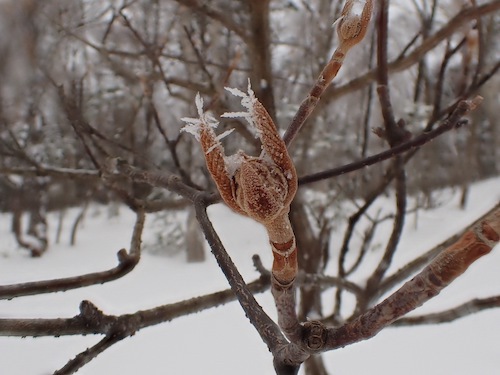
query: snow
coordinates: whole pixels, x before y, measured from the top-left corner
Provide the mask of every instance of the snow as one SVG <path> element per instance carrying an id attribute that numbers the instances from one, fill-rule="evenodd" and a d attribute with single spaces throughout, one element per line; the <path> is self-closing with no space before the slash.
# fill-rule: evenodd
<path id="1" fill-rule="evenodd" d="M 145 329 L 113 346 L 77 372 L 82 375 L 183 374 L 273 374 L 271 355 L 237 303 L 232 303 Z M 386 328 L 373 339 L 325 354 L 325 362 L 331 374 L 350 375 L 373 373 L 417 375 L 472 374 L 492 375 L 499 373 L 500 309 L 493 309 L 464 318 L 450 324 L 405 328 Z M 0 318 L 31 317 L 70 317 L 78 314 L 78 305 L 84 299 L 90 300 L 107 314 L 129 313 L 227 288 L 227 283 L 212 257 L 202 264 L 187 264 L 183 254 L 167 257 L 144 253 L 138 267 L 125 277 L 114 282 L 66 292 L 0 301 Z M 88 211 L 74 248 L 68 245 L 72 220 L 78 213 L 78 209 L 67 212 L 60 244 L 54 244 L 57 213 L 49 214 L 51 247 L 41 258 L 31 259 L 24 250 L 17 249 L 10 231 L 10 215 L 0 215 L 0 284 L 4 285 L 18 282 L 75 275 L 114 267 L 117 263 L 116 254 L 121 247 L 128 248 L 135 215 L 123 207 L 118 217 L 108 218 L 106 207 L 94 206 Z M 419 214 L 419 224 L 416 230 L 409 215 L 401 246 L 401 250 L 391 270 L 422 253 L 479 217 L 500 200 L 500 178 L 480 182 L 472 188 L 468 209 L 458 209 L 459 194 L 447 190 L 448 198 L 442 207 Z M 100 341 L 100 336 L 51 338 L 20 338 L 0 337 L 0 374 L 17 375 L 42 375 L 51 374 L 80 352 Z M 253 268 L 251 256 L 256 253 L 260 255 L 265 265 L 270 268 L 272 257 L 264 228 L 246 218 L 236 215 L 222 204 L 209 207 L 209 213 L 223 242 L 247 281 L 259 276 Z M 491 254 L 479 260 L 461 277 L 437 297 L 418 310 L 416 314 L 449 308 L 473 297 L 485 297 L 500 294 L 499 266 L 500 250 L 498 246 Z M 275 313 L 270 291 L 256 296 L 258 301 L 275 320 Z M 342 227 L 331 240 L 338 243 Z M 325 292 L 325 300 L 334 295 Z M 146 221 L 146 231 L 151 230 Z"/>

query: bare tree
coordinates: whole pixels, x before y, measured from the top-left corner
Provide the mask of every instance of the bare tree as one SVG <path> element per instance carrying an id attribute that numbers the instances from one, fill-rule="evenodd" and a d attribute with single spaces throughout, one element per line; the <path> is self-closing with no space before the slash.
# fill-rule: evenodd
<path id="1" fill-rule="evenodd" d="M 88 201 L 121 201 L 137 214 L 129 251 L 119 250 L 116 268 L 67 278 L 0 286 L 0 298 L 8 299 L 66 290 L 110 282 L 131 272 L 140 260 L 145 215 L 155 212 L 193 207 L 201 229 L 231 289 L 120 316 L 106 314 L 89 301 L 81 302 L 79 316 L 57 319 L 0 319 L 0 335 L 13 336 L 105 335 L 98 343 L 67 362 L 56 374 L 72 374 L 102 352 L 141 329 L 238 299 L 243 310 L 273 355 L 276 374 L 296 374 L 304 362 L 307 374 L 327 374 L 319 354 L 370 338 L 389 325 L 440 323 L 500 305 L 500 296 L 471 301 L 436 314 L 405 318 L 406 314 L 435 296 L 480 257 L 489 253 L 500 238 L 500 207 L 496 206 L 467 229 L 389 274 L 409 211 L 408 194 L 423 194 L 430 202 L 434 188 L 456 184 L 466 186 L 471 180 L 498 173 L 498 162 L 482 155 L 498 152 L 498 137 L 483 141 L 478 126 L 495 135 L 491 112 L 481 112 L 483 94 L 490 109 L 496 103 L 497 72 L 500 67 L 495 37 L 500 1 L 469 2 L 433 1 L 392 2 L 381 0 L 335 2 L 225 1 L 171 0 L 44 2 L 29 1 L 1 3 L 5 14 L 14 16 L 2 27 L 18 31 L 13 42 L 24 47 L 14 50 L 12 42 L 2 40 L 0 107 L 0 193 L 14 198 L 14 207 L 2 202 L 1 209 L 14 213 L 14 231 L 19 244 L 39 256 L 50 247 L 44 234 L 45 211 Z M 269 272 L 256 256 L 253 261 L 261 276 L 251 283 L 245 283 L 208 218 L 206 207 L 221 202 L 265 226 L 274 260 Z M 380 223 L 392 219 L 392 229 L 376 264 L 368 264 L 371 271 L 364 284 L 352 281 L 353 272 L 370 261 L 367 256 Z M 465 180 L 459 180 L 453 151 L 462 141 L 475 159 Z M 387 217 L 370 217 L 367 210 L 387 192 L 394 197 L 395 211 Z M 275 323 L 256 301 L 253 294 L 270 290 L 274 298 L 279 317 Z M 34 221 L 31 232 L 38 240 L 36 249 L 24 239 L 19 225 L 22 212 L 30 212 Z M 337 254 L 330 251 L 330 232 L 337 219 L 348 222 Z M 331 211 L 344 200 L 356 200 L 356 210 L 348 217 L 332 216 Z M 444 134 L 465 126 L 472 129 L 467 137 L 454 142 Z M 321 303 L 326 291 L 336 295 L 333 311 L 325 312 Z M 305 188 L 324 195 L 328 205 L 305 197 Z M 347 293 L 356 300 L 355 309 L 346 315 L 344 308 Z M 326 264 L 336 262 L 338 275 L 325 275 Z M 64 203 L 51 193 L 69 189 Z M 240 100 L 245 112 L 227 112 L 237 106 L 235 97 Z M 36 202 L 25 207 L 22 193 L 30 195 Z M 427 144 L 435 138 L 449 148 Z M 329 61 L 324 59 L 334 42 L 335 48 Z M 216 133 L 219 115 L 226 119 Z M 224 86 L 238 87 L 224 94 Z M 356 232 L 364 235 L 356 246 Z M 197 117 L 186 117 L 196 107 Z M 180 131 L 183 126 L 195 139 Z M 478 165 L 489 165 L 482 174 Z M 409 28 L 403 34 L 400 22 Z"/>

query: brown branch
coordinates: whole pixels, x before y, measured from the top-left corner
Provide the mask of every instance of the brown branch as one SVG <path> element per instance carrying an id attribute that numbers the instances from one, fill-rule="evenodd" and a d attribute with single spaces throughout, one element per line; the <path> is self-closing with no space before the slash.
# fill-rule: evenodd
<path id="1" fill-rule="evenodd" d="M 55 371 L 53 375 L 68 375 L 76 373 L 80 369 L 107 349 L 116 343 L 127 337 L 121 334 L 113 334 L 106 336 L 100 341 L 95 345 L 78 354 L 75 358 L 71 359 L 68 363 L 59 370 Z"/>
<path id="2" fill-rule="evenodd" d="M 53 167 L 39 164 L 35 167 L 29 167 L 23 168 L 17 167 L 0 167 L 0 174 L 5 175 L 35 176 L 49 176 L 59 178 L 66 178 L 70 179 L 77 178 L 82 178 L 86 179 L 91 178 L 95 179 L 99 178 L 99 171 L 95 170 L 82 169 L 78 169 L 59 167 Z"/>
<path id="3" fill-rule="evenodd" d="M 454 308 L 439 312 L 419 316 L 402 318 L 394 322 L 391 327 L 411 326 L 429 324 L 435 324 L 448 323 L 475 313 L 489 309 L 496 308 L 500 308 L 500 296 L 495 296 L 493 297 L 478 299 L 474 299 L 458 306 Z"/>
<path id="4" fill-rule="evenodd" d="M 92 285 L 101 284 L 115 280 L 122 277 L 132 271 L 138 263 L 140 259 L 140 251 L 141 237 L 144 226 L 145 214 L 140 210 L 136 212 L 136 220 L 133 231 L 130 248 L 128 254 L 124 248 L 118 252 L 118 258 L 119 262 L 117 266 L 109 270 L 71 277 L 58 279 L 32 282 L 17 284 L 0 286 L 0 299 L 10 299 L 23 296 L 34 295 L 57 292 L 80 288 Z"/>
<path id="5" fill-rule="evenodd" d="M 472 100 L 468 101 L 460 101 L 448 118 L 443 121 L 436 129 L 423 133 L 416 137 L 397 146 L 361 160 L 328 170 L 304 176 L 299 178 L 299 184 L 300 186 L 320 181 L 355 171 L 378 163 L 410 150 L 418 148 L 424 145 L 447 131 L 457 128 L 463 124 L 461 118 L 471 111 L 475 109 L 480 102 L 482 98 L 478 96 Z"/>
<path id="6" fill-rule="evenodd" d="M 316 107 L 322 95 L 335 77 L 342 66 L 347 52 L 364 38 L 371 18 L 373 5 L 372 0 L 366 1 L 361 15 L 352 15 L 351 11 L 354 4 L 354 0 L 348 0 L 345 5 L 341 17 L 337 26 L 337 33 L 339 37 L 339 45 L 326 65 L 306 98 L 301 104 L 297 112 L 292 120 L 283 137 L 285 144 L 289 146 L 304 124 L 307 119 Z"/>
<path id="7" fill-rule="evenodd" d="M 437 295 L 447 286 L 467 270 L 470 265 L 481 257 L 489 253 L 500 240 L 500 207 L 497 207 L 493 212 L 464 234 L 456 243 L 449 247 L 440 254 L 421 272 L 386 299 L 352 321 L 339 328 L 325 328 L 320 322 L 310 322 L 308 328 L 313 333 L 306 332 L 304 340 L 306 347 L 317 352 L 337 349 L 373 337 L 384 328 Z M 316 341 L 314 348 L 309 347 L 307 343 L 312 333 Z"/>
<path id="8" fill-rule="evenodd" d="M 364 291 L 358 285 L 344 278 L 334 277 L 315 274 L 306 274 L 300 272 L 295 283 L 299 286 L 303 286 L 307 287 L 314 286 L 319 286 L 323 288 L 334 287 L 341 288 L 352 293 L 357 296 L 362 295 Z"/>
<path id="9" fill-rule="evenodd" d="M 500 0 L 495 0 L 477 7 L 473 7 L 462 10 L 440 29 L 432 35 L 426 39 L 410 53 L 404 57 L 394 60 L 388 64 L 388 69 L 389 73 L 394 73 L 404 71 L 420 61 L 426 54 L 452 35 L 463 26 L 463 24 L 496 11 L 500 10 Z M 377 70 L 373 69 L 343 85 L 339 85 L 326 92 L 323 96 L 323 104 L 326 104 L 333 100 L 346 94 L 360 89 L 372 82 L 376 79 Z"/>
<path id="10" fill-rule="evenodd" d="M 167 172 L 163 172 L 143 170 L 134 167 L 128 164 L 125 160 L 119 159 L 113 159 L 112 163 L 118 172 L 126 176 L 136 182 L 144 182 L 156 187 L 161 187 L 176 193 L 192 202 L 196 199 L 200 191 L 184 183 L 180 177 L 174 174 Z M 211 195 L 210 204 L 216 203 L 221 199 L 217 194 Z"/>
<path id="11" fill-rule="evenodd" d="M 404 162 L 402 158 L 398 157 L 395 162 L 396 175 L 395 184 L 396 214 L 394 219 L 393 226 L 390 237 L 388 241 L 383 255 L 379 263 L 373 273 L 369 278 L 367 282 L 367 288 L 371 293 L 375 293 L 381 280 L 392 263 L 392 259 L 396 251 L 402 233 L 406 215 L 406 207 L 407 203 L 406 192 L 406 177 L 404 167 Z"/>
<path id="12" fill-rule="evenodd" d="M 219 266 L 226 277 L 233 291 L 236 295 L 246 315 L 272 353 L 275 359 L 279 357 L 278 354 L 288 344 L 286 340 L 283 336 L 279 328 L 269 316 L 264 311 L 254 298 L 236 267 L 227 253 L 221 241 L 211 223 L 206 211 L 206 203 L 204 203 L 204 197 L 200 194 L 195 203 L 196 215 L 208 242 Z M 303 361 L 309 356 L 305 355 Z"/>
<path id="13" fill-rule="evenodd" d="M 252 1 L 248 2 L 249 10 L 249 37 L 247 42 L 248 48 L 248 57 L 250 61 L 251 68 L 250 78 L 256 85 L 256 95 L 267 111 L 275 123 L 276 121 L 276 109 L 274 95 L 274 87 L 273 83 L 274 75 L 272 69 L 271 36 L 270 13 L 270 0 L 260 0 L 258 1 Z"/>
<path id="14" fill-rule="evenodd" d="M 498 205 L 483 215 L 471 225 L 447 239 L 432 249 L 408 263 L 391 275 L 385 278 L 380 284 L 377 292 L 378 296 L 382 295 L 395 286 L 430 262 L 437 255 L 457 241 L 466 232 L 482 221 L 500 207 L 500 205 Z"/>
<path id="15" fill-rule="evenodd" d="M 395 120 L 390 97 L 390 92 L 388 80 L 387 44 L 388 36 L 388 20 L 389 4 L 387 0 L 380 0 L 377 19 L 377 84 L 378 82 L 377 92 L 379 96 L 380 106 L 384 120 L 385 136 L 391 147 L 395 146 L 401 142 L 398 135 L 399 130 Z"/>
<path id="16" fill-rule="evenodd" d="M 232 31 L 240 37 L 243 41 L 247 42 L 248 36 L 245 29 L 241 25 L 234 21 L 231 17 L 227 17 L 227 14 L 217 11 L 211 8 L 204 2 L 200 2 L 197 0 L 174 0 L 178 3 L 204 15 L 218 22 L 229 30 Z"/>
<path id="17" fill-rule="evenodd" d="M 236 300 L 236 296 L 231 289 L 225 290 L 189 299 L 175 303 L 160 306 L 147 310 L 143 310 L 119 316 L 108 315 L 101 313 L 98 317 L 82 319 L 81 314 L 69 319 L 0 319 L 0 336 L 16 336 L 20 337 L 27 336 L 35 337 L 42 336 L 61 336 L 70 335 L 103 334 L 107 335 L 111 332 L 110 327 L 105 324 L 114 319 L 118 325 L 133 326 L 133 331 L 170 321 L 179 317 L 195 313 Z M 270 277 L 262 276 L 247 285 L 251 293 L 262 293 L 270 288 Z M 82 304 L 91 304 L 85 300 Z"/>
<path id="18" fill-rule="evenodd" d="M 393 112 L 388 79 L 387 48 L 389 9 L 389 4 L 387 0 L 381 0 L 378 15 L 377 24 L 378 28 L 377 51 L 377 81 L 378 85 L 377 90 L 384 123 L 384 128 L 383 132 L 387 141 L 391 147 L 401 144 L 405 139 L 412 136 L 404 128 L 404 120 L 397 124 Z M 376 290 L 380 281 L 389 267 L 391 263 L 402 233 L 403 228 L 406 215 L 406 175 L 404 167 L 405 163 L 400 154 L 394 159 L 395 181 L 396 216 L 395 217 L 391 234 L 386 246 L 384 253 L 379 263 L 373 273 L 368 279 L 367 284 L 367 289 L 372 293 Z M 362 299 L 361 303 L 368 303 L 368 299 Z M 363 311 L 364 306 L 360 307 Z"/>
<path id="19" fill-rule="evenodd" d="M 433 112 L 428 121 L 426 128 L 430 128 L 435 121 L 440 117 L 441 111 L 441 103 L 443 92 L 444 87 L 445 77 L 446 70 L 451 59 L 454 55 L 458 52 L 465 42 L 465 38 L 453 48 L 450 47 L 450 43 L 447 44 L 447 48 L 440 67 L 437 80 L 434 91 L 434 95 Z"/>

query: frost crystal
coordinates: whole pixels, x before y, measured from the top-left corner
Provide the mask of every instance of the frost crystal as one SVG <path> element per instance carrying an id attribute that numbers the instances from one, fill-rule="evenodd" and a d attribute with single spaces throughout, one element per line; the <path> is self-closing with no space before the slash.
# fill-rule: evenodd
<path id="1" fill-rule="evenodd" d="M 215 139 L 216 143 L 206 151 L 206 154 L 208 154 L 220 145 L 220 140 L 221 140 L 230 134 L 234 131 L 234 127 L 233 129 L 226 130 L 226 131 L 215 137 Z"/>
<path id="2" fill-rule="evenodd" d="M 199 117 L 197 118 L 191 118 L 185 117 L 180 119 L 187 124 L 180 130 L 189 133 L 195 136 L 196 140 L 200 141 L 200 133 L 203 128 L 213 131 L 217 127 L 219 123 L 212 115 L 203 111 L 203 100 L 198 92 L 195 101 Z M 227 135 L 227 132 L 222 135 L 224 136 Z M 219 136 L 219 140 L 223 137 Z"/>
<path id="3" fill-rule="evenodd" d="M 221 117 L 228 118 L 244 118 L 249 124 L 253 129 L 257 130 L 256 136 L 259 136 L 257 128 L 255 124 L 257 120 L 257 115 L 255 111 L 255 106 L 258 101 L 255 96 L 254 92 L 251 88 L 250 80 L 248 80 L 247 94 L 238 89 L 234 88 L 225 87 L 225 89 L 233 95 L 241 98 L 241 105 L 248 110 L 244 112 L 228 112 L 224 113 Z"/>
<path id="4" fill-rule="evenodd" d="M 199 118 L 180 118 L 187 124 L 180 130 L 194 135 L 197 141 L 202 140 L 200 135 L 202 131 L 208 132 L 210 134 L 210 138 L 214 141 L 213 145 L 206 150 L 206 154 L 208 154 L 218 147 L 222 147 L 220 141 L 225 137 L 231 133 L 234 129 L 228 130 L 219 135 L 216 135 L 214 130 L 220 123 L 210 114 L 203 111 L 203 100 L 198 92 L 195 101 Z"/>

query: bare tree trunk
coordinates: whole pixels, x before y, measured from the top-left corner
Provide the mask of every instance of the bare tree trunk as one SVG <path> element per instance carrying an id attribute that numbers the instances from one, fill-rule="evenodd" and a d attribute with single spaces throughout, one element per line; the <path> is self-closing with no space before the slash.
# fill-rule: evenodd
<path id="1" fill-rule="evenodd" d="M 72 227 L 70 239 L 70 246 L 74 246 L 76 242 L 76 237 L 78 228 L 84 217 L 87 210 L 89 204 L 88 201 L 84 203 L 84 205 L 75 220 Z"/>
<path id="2" fill-rule="evenodd" d="M 205 241 L 197 220 L 195 212 L 194 207 L 190 206 L 188 214 L 187 223 L 186 234 L 185 232 L 186 240 L 185 242 L 186 246 L 187 260 L 189 263 L 198 262 L 202 262 L 205 260 L 205 256 L 204 245 Z"/>
<path id="3" fill-rule="evenodd" d="M 60 241 L 60 239 L 63 227 L 63 223 L 66 212 L 66 209 L 63 208 L 59 210 L 58 223 L 56 233 L 55 243 L 58 244 Z"/>

